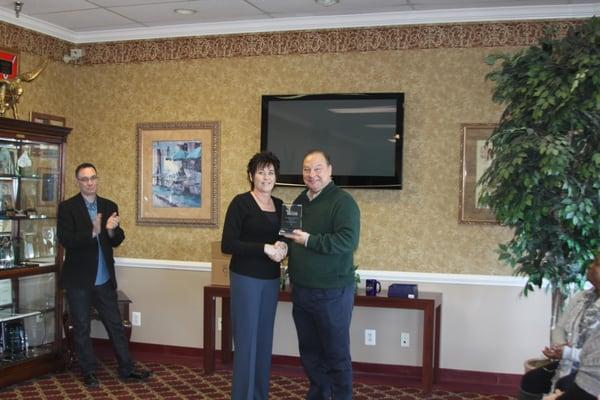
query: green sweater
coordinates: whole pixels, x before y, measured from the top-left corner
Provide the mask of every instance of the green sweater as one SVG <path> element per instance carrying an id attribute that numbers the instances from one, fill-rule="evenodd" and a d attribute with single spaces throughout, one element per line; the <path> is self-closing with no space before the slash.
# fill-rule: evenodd
<path id="1" fill-rule="evenodd" d="M 358 247 L 360 228 L 360 211 L 356 203 L 349 193 L 341 189 L 331 181 L 312 202 L 308 199 L 306 190 L 301 193 L 293 203 L 302 204 L 302 230 L 310 234 L 308 242 L 306 247 L 292 242 L 289 247 L 289 270 L 291 283 L 308 288 L 340 288 L 352 285 L 354 281 L 354 271 L 353 252 Z"/>

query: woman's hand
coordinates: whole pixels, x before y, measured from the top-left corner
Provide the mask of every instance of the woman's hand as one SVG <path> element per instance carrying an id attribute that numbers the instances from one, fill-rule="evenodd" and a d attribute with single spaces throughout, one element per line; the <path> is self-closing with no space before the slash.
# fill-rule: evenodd
<path id="1" fill-rule="evenodd" d="M 563 392 L 557 389 L 555 392 L 543 397 L 543 400 L 554 400 L 558 398 Z"/>
<path id="2" fill-rule="evenodd" d="M 281 247 L 276 244 L 280 242 L 275 242 L 277 243 L 273 245 L 269 244 L 265 244 L 264 247 L 264 253 L 272 260 L 276 262 L 281 262 L 285 257 L 287 253 L 287 244 L 285 248 Z"/>
<path id="3" fill-rule="evenodd" d="M 287 256 L 288 248 L 288 244 L 282 241 L 278 241 L 274 243 L 274 246 L 279 249 L 282 254 L 282 259 L 283 259 Z"/>

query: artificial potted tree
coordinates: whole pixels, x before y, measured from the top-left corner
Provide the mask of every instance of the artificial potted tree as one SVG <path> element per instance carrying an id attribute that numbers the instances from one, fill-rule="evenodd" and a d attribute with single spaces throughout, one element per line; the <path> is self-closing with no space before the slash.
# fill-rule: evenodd
<path id="1" fill-rule="evenodd" d="M 574 287 L 581 287 L 585 281 L 585 269 L 600 248 L 600 18 L 592 18 L 579 24 L 575 24 L 564 34 L 548 32 L 536 45 L 514 54 L 494 54 L 487 57 L 486 62 L 492 65 L 501 60 L 501 65 L 486 77 L 496 84 L 492 100 L 507 105 L 499 124 L 490 137 L 492 162 L 478 183 L 483 189 L 480 201 L 492 209 L 501 224 L 513 228 L 514 236 L 510 241 L 499 245 L 499 259 L 513 267 L 515 274 L 527 277 L 524 293 L 541 287 L 545 279 L 549 282 L 552 293 L 552 328 L 555 324 L 566 297 Z"/>

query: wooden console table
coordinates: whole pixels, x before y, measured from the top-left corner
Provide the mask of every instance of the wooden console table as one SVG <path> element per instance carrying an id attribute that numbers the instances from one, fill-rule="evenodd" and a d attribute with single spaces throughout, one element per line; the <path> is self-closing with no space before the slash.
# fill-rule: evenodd
<path id="1" fill-rule="evenodd" d="M 441 329 L 441 314 L 442 294 L 438 292 L 420 292 L 418 299 L 396 298 L 389 298 L 386 291 L 382 291 L 378 296 L 366 296 L 363 290 L 355 296 L 355 306 L 380 308 L 392 308 L 399 309 L 420 310 L 424 313 L 423 324 L 422 379 L 423 390 L 426 394 L 431 392 L 433 383 L 438 380 L 439 372 L 440 337 Z M 212 374 L 215 369 L 216 300 L 219 296 L 222 300 L 222 307 L 221 354 L 223 363 L 229 363 L 232 359 L 232 342 L 230 324 L 230 288 L 226 286 L 209 285 L 204 287 L 204 305 L 203 352 L 204 374 Z M 291 302 L 291 291 L 288 289 L 279 293 L 279 301 Z"/>

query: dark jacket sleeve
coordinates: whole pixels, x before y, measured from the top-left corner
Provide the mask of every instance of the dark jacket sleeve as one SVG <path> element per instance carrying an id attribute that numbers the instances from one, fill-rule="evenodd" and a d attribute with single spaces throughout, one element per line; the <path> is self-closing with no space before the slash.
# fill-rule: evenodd
<path id="1" fill-rule="evenodd" d="M 118 213 L 118 206 L 113 202 L 109 202 L 106 209 L 108 211 L 102 215 L 102 223 L 101 240 L 106 239 L 107 243 L 109 243 L 111 247 L 117 247 L 125 240 L 125 235 L 123 230 L 119 224 L 113 231 L 113 237 L 110 237 L 106 228 L 106 224 L 110 216 L 114 213 Z"/>
<path id="2" fill-rule="evenodd" d="M 92 237 L 93 226 L 90 220 L 82 219 L 82 215 L 77 212 L 75 201 L 69 200 L 60 204 L 58 208 L 57 223 L 57 236 L 60 243 L 66 250 L 92 246 L 96 243 L 96 239 Z"/>

